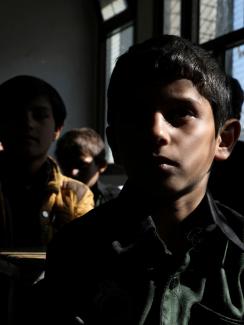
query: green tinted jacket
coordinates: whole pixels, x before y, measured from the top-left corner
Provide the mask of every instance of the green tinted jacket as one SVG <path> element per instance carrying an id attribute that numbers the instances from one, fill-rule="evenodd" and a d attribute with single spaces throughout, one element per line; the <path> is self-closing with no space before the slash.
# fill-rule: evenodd
<path id="1" fill-rule="evenodd" d="M 216 203 L 208 194 L 195 212 L 182 223 L 180 236 L 183 240 L 183 253 L 176 256 L 171 253 L 157 235 L 153 222 L 143 209 L 128 201 L 123 194 L 116 199 L 92 211 L 84 217 L 75 221 L 56 237 L 48 249 L 46 280 L 49 292 L 56 304 L 52 304 L 52 312 L 56 319 L 60 316 L 60 324 L 71 324 L 75 320 L 81 320 L 87 325 L 103 324 L 110 325 L 196 325 L 244 324 L 243 272 L 244 264 L 244 251 L 243 240 L 244 218 L 233 211 Z"/>

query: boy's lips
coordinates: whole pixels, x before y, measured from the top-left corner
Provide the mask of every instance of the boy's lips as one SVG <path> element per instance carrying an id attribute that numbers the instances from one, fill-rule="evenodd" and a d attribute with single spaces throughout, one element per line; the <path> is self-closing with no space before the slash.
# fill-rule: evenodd
<path id="1" fill-rule="evenodd" d="M 25 135 L 21 138 L 25 141 L 30 142 L 28 141 L 33 142 L 37 142 L 38 140 L 38 138 L 32 135 L 28 134 Z"/>
<path id="2" fill-rule="evenodd" d="M 165 156 L 159 155 L 153 155 L 153 157 L 152 161 L 155 171 L 165 174 L 169 174 L 173 173 L 176 167 L 179 167 L 179 163 L 176 161 L 169 158 Z"/>
<path id="3" fill-rule="evenodd" d="M 174 160 L 172 160 L 167 157 L 160 155 L 153 155 L 153 163 L 158 166 L 172 166 L 176 167 L 179 166 L 178 162 L 177 162 Z"/>

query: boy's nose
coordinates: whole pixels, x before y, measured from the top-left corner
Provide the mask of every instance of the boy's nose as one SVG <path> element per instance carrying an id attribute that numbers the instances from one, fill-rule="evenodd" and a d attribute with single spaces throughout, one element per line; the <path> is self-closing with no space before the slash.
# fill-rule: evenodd
<path id="1" fill-rule="evenodd" d="M 34 127 L 35 121 L 33 117 L 33 116 L 32 112 L 27 110 L 25 114 L 25 122 L 28 127 Z"/>
<path id="2" fill-rule="evenodd" d="M 170 126 L 169 124 L 161 112 L 156 111 L 156 112 L 153 113 L 152 119 L 152 123 L 151 132 L 154 139 L 157 143 L 164 144 L 168 144 L 170 141 L 170 134 L 169 130 Z"/>

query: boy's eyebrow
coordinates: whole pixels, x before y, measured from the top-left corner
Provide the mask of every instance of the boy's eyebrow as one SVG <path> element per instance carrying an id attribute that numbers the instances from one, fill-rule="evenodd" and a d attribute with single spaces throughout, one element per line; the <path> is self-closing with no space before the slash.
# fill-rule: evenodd
<path id="1" fill-rule="evenodd" d="M 34 105 L 30 105 L 25 108 L 28 110 L 39 109 L 46 110 L 50 110 L 48 109 L 52 108 L 46 105 L 40 104 L 32 104 Z"/>
<path id="2" fill-rule="evenodd" d="M 201 97 L 194 99 L 196 98 L 188 97 L 174 97 L 166 96 L 162 95 L 164 96 L 160 96 L 160 103 L 171 104 L 186 104 L 190 106 L 200 105 L 199 104 L 203 101 L 199 98 Z"/>

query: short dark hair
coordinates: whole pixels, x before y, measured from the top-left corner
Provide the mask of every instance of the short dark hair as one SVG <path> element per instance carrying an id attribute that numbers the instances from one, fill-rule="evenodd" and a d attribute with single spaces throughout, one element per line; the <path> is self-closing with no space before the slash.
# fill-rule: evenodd
<path id="1" fill-rule="evenodd" d="M 166 83 L 183 78 L 189 79 L 198 90 L 200 94 L 206 98 L 211 104 L 215 122 L 216 134 L 229 115 L 230 109 L 230 92 L 226 74 L 222 70 L 217 62 L 211 55 L 211 54 L 199 46 L 193 44 L 187 40 L 174 35 L 164 35 L 160 37 L 151 39 L 139 44 L 134 45 L 125 53 L 119 57 L 112 73 L 108 89 L 108 111 L 107 120 L 109 125 L 112 126 L 118 116 L 127 114 L 128 120 L 134 107 L 128 107 L 131 99 L 133 97 L 136 86 L 145 84 L 145 82 L 155 82 Z"/>
<path id="2" fill-rule="evenodd" d="M 33 76 L 25 75 L 19 75 L 14 77 L 7 80 L 0 85 L 0 103 L 1 107 L 0 112 L 0 119 L 2 114 L 5 114 L 8 109 L 10 114 L 14 114 L 14 110 L 20 109 L 20 106 L 26 104 L 32 100 L 37 97 L 42 96 L 48 99 L 51 105 L 55 122 L 55 127 L 58 128 L 62 126 L 66 117 L 66 108 L 64 103 L 61 97 L 55 88 L 45 81 L 39 78 Z"/>
<path id="3" fill-rule="evenodd" d="M 230 117 L 239 119 L 240 121 L 241 115 L 242 107 L 244 100 L 244 93 L 240 83 L 239 82 L 236 78 L 229 76 L 229 80 L 231 92 L 231 110 Z"/>
<path id="4" fill-rule="evenodd" d="M 105 156 L 105 144 L 102 138 L 95 130 L 91 128 L 84 127 L 82 128 L 75 128 L 68 131 L 61 136 L 58 140 L 56 144 L 55 155 L 60 166 L 64 172 L 70 164 L 78 159 L 76 158 L 82 155 L 87 156 L 87 155 L 92 156 L 95 162 L 99 166 L 104 166 L 107 162 Z"/>

